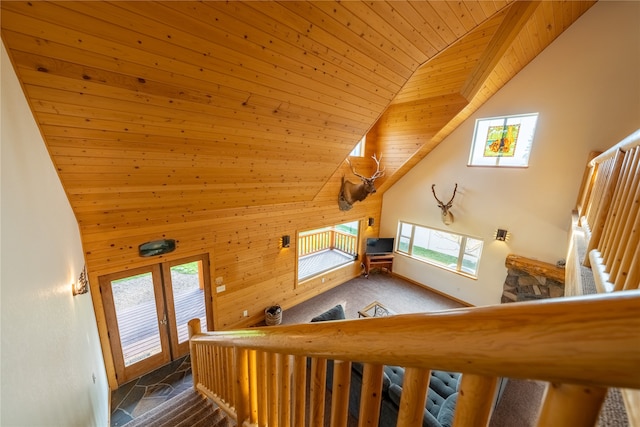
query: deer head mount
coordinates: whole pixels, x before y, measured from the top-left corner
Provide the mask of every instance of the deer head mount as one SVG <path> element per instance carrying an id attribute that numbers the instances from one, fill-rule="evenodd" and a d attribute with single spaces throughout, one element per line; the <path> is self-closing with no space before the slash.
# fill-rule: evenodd
<path id="1" fill-rule="evenodd" d="M 338 201 L 340 210 L 350 210 L 355 202 L 364 200 L 370 193 L 375 193 L 376 189 L 373 182 L 378 178 L 384 175 L 384 169 L 380 170 L 380 162 L 381 158 L 377 159 L 375 154 L 371 157 L 375 162 L 377 167 L 375 172 L 372 176 L 368 178 L 358 174 L 348 158 L 346 160 L 350 167 L 351 167 L 352 173 L 361 179 L 361 184 L 355 184 L 342 177 L 342 183 Z"/>
<path id="2" fill-rule="evenodd" d="M 453 194 L 450 200 L 446 204 L 441 201 L 437 196 L 435 192 L 435 184 L 432 185 L 432 191 L 434 196 L 438 203 L 438 206 L 441 210 L 442 220 L 444 224 L 448 226 L 454 222 L 454 217 L 450 210 L 454 198 L 457 190 L 457 184 L 456 182 Z"/>

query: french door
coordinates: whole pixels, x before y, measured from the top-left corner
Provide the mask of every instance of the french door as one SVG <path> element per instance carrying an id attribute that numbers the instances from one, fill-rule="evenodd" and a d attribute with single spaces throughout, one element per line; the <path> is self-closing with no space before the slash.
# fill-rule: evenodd
<path id="1" fill-rule="evenodd" d="M 112 274 L 99 277 L 100 287 L 108 327 L 110 344 L 118 382 L 122 384 L 184 355 L 189 352 L 187 322 L 194 318 L 200 318 L 203 331 L 211 329 L 212 321 L 211 296 L 209 282 L 209 264 L 207 255 L 201 255 Z"/>

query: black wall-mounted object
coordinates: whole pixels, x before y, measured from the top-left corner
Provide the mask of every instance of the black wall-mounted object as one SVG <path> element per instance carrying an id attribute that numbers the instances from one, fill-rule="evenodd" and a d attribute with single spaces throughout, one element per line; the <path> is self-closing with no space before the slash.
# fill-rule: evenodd
<path id="1" fill-rule="evenodd" d="M 176 241 L 173 239 L 163 239 L 144 243 L 139 246 L 139 255 L 142 257 L 149 257 L 163 254 L 173 252 L 176 248 Z"/>

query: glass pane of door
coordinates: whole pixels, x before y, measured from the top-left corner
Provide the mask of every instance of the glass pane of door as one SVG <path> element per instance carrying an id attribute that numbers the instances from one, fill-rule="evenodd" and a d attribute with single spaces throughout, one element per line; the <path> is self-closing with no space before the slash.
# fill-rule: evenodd
<path id="1" fill-rule="evenodd" d="M 111 281 L 111 286 L 124 362 L 124 366 L 127 367 L 162 352 L 162 345 L 157 313 L 154 285 L 152 272 L 141 274 Z"/>
<path id="2" fill-rule="evenodd" d="M 205 305 L 205 296 L 204 291 L 205 287 L 202 260 L 181 264 L 170 267 L 172 293 L 175 310 L 178 344 L 188 342 L 188 322 L 192 319 L 199 318 L 201 322 L 201 330 L 207 331 L 207 321 Z"/>

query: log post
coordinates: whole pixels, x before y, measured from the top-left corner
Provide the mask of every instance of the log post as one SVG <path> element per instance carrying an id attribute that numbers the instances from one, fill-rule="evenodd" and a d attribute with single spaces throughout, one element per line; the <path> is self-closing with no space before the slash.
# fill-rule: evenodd
<path id="1" fill-rule="evenodd" d="M 605 398 L 607 392 L 607 388 L 599 387 L 593 387 L 568 384 L 559 384 L 549 383 L 546 390 L 537 426 L 542 427 L 567 426 L 578 427 L 593 427 L 596 423 L 601 406 Z"/>
<path id="2" fill-rule="evenodd" d="M 188 323 L 189 344 L 192 374 L 192 378 L 195 389 L 199 381 L 199 372 L 197 351 L 194 344 L 191 340 L 192 337 L 201 333 L 201 322 L 199 318 L 193 318 Z"/>
<path id="3" fill-rule="evenodd" d="M 483 376 L 465 373 L 461 378 L 460 386 L 455 415 L 454 426 L 483 427 L 488 425 L 493 407 L 494 400 L 487 397 L 495 395 L 497 381 L 497 377 L 493 377 Z"/>
<path id="4" fill-rule="evenodd" d="M 505 261 L 505 267 L 524 271 L 533 276 L 542 276 L 556 281 L 560 283 L 564 284 L 565 280 L 565 269 L 542 261 L 535 260 L 512 254 L 509 254 Z"/>
<path id="5" fill-rule="evenodd" d="M 430 369 L 406 367 L 403 383 L 403 389 L 401 397 L 397 425 L 397 427 L 410 427 L 422 424 L 425 405 L 430 378 Z"/>

